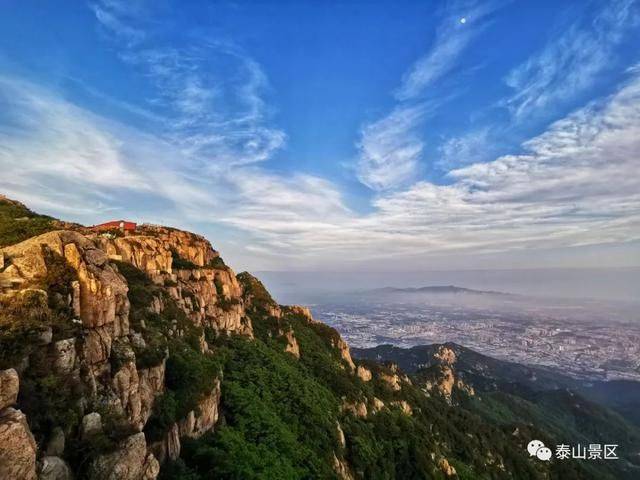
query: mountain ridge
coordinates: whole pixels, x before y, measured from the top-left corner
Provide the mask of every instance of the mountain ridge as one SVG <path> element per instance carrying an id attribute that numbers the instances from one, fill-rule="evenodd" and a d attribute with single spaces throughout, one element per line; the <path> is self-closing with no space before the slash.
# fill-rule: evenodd
<path id="1" fill-rule="evenodd" d="M 314 319 L 306 307 L 279 305 L 259 280 L 247 272 L 236 275 L 204 237 L 163 226 L 141 225 L 133 232 L 101 231 L 40 216 L 20 204 L 0 199 L 0 364 L 0 478 L 129 480 L 230 478 L 255 479 L 337 478 L 341 479 L 424 478 L 620 478 L 637 473 L 625 463 L 618 470 L 558 462 L 544 463 L 528 457 L 525 447 L 530 435 L 547 440 L 548 434 L 534 426 L 520 425 L 522 435 L 513 436 L 511 426 L 492 421 L 491 414 L 450 400 L 474 398 L 474 388 L 463 382 L 452 385 L 445 358 L 424 378 L 410 376 L 396 366 L 352 359 L 349 347 L 336 330 Z"/>

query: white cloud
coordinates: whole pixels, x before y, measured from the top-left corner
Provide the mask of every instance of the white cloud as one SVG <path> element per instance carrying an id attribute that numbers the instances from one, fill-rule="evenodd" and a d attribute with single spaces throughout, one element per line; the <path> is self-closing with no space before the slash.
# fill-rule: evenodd
<path id="1" fill-rule="evenodd" d="M 324 179 L 304 174 L 278 175 L 253 166 L 213 173 L 189 167 L 174 147 L 157 138 L 106 120 L 30 85 L 5 79 L 0 84 L 3 106 L 11 105 L 0 130 L 0 169 L 11 173 L 0 176 L 0 190 L 48 211 L 88 222 L 121 213 L 143 220 L 160 221 L 186 227 L 194 225 L 218 244 L 219 231 L 243 231 L 239 240 L 227 246 L 237 253 L 238 243 L 248 248 L 235 255 L 252 255 L 255 268 L 341 268 L 354 263 L 384 265 L 384 260 L 408 267 L 443 254 L 474 255 L 485 253 L 627 242 L 640 239 L 640 158 L 640 78 L 636 76 L 612 97 L 589 105 L 550 126 L 545 133 L 523 144 L 526 153 L 501 157 L 489 163 L 477 163 L 452 171 L 450 185 L 435 185 L 423 180 L 402 191 L 382 194 L 373 201 L 370 213 L 359 213 L 347 207 L 339 187 Z"/>
<path id="2" fill-rule="evenodd" d="M 492 145 L 489 143 L 492 138 L 490 127 L 483 127 L 469 132 L 463 135 L 446 139 L 439 149 L 440 156 L 435 163 L 436 167 L 444 171 L 448 171 L 454 168 L 487 160 L 487 157 L 491 155 Z"/>
<path id="3" fill-rule="evenodd" d="M 392 111 L 380 119 L 364 126 L 361 131 L 361 140 L 357 143 L 358 153 L 356 172 L 358 180 L 371 189 L 377 191 L 393 190 L 405 186 L 416 179 L 420 170 L 420 165 L 423 160 L 424 143 L 419 129 L 423 126 L 426 114 L 448 99 L 443 98 L 427 101 L 422 98 L 427 87 L 437 81 L 454 67 L 458 58 L 473 37 L 479 33 L 483 27 L 483 20 L 501 5 L 497 2 L 478 3 L 473 1 L 459 2 L 450 6 L 436 33 L 436 38 L 429 52 L 417 61 L 403 77 L 401 85 L 394 95 L 399 102 Z M 465 22 L 461 22 L 461 18 L 465 18 Z"/>
<path id="4" fill-rule="evenodd" d="M 146 93 L 147 109 L 154 109 L 166 118 L 164 136 L 175 144 L 190 161 L 205 169 L 217 170 L 264 161 L 285 144 L 286 136 L 281 130 L 264 125 L 268 113 L 262 95 L 268 87 L 268 81 L 258 64 L 235 45 L 213 41 L 204 35 L 192 46 L 181 48 L 164 45 L 142 28 L 145 17 L 151 15 L 138 4 L 129 8 L 123 2 L 108 0 L 93 8 L 98 21 L 113 32 L 117 39 L 123 39 L 120 57 L 126 63 L 134 67 L 139 74 L 149 79 L 151 87 Z M 139 41 L 125 41 L 127 29 L 143 33 Z"/>
<path id="5" fill-rule="evenodd" d="M 417 131 L 425 114 L 425 106 L 416 106 L 412 107 L 398 107 L 387 116 L 364 127 L 361 133 L 361 140 L 358 145 L 360 154 L 357 169 L 358 178 L 363 184 L 375 190 L 384 190 L 400 186 L 413 179 L 417 172 L 424 145 Z"/>
<path id="6" fill-rule="evenodd" d="M 514 94 L 505 103 L 516 117 L 521 117 L 573 97 L 591 86 L 597 79 L 598 75 L 615 61 L 614 47 L 621 41 L 630 28 L 638 25 L 640 18 L 638 3 L 634 0 L 618 0 L 603 3 L 603 7 L 590 25 L 583 25 L 579 22 L 574 23 L 561 35 L 548 44 L 542 51 L 511 71 L 506 79 L 506 84 L 514 90 Z"/>
<path id="7" fill-rule="evenodd" d="M 485 17 L 497 9 L 499 4 L 495 2 L 489 2 L 478 4 L 474 2 L 456 2 L 451 7 L 437 30 L 435 41 L 428 53 L 416 61 L 409 71 L 403 76 L 402 83 L 395 95 L 398 100 L 403 101 L 414 99 L 422 94 L 427 87 L 449 72 L 455 65 L 458 58 L 470 42 L 482 29 L 482 22 Z M 466 19 L 463 23 L 460 18 Z"/>

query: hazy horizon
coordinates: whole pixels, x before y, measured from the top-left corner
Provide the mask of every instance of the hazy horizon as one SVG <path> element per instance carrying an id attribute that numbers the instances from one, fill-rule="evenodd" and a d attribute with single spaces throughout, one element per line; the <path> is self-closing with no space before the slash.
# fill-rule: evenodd
<path id="1" fill-rule="evenodd" d="M 286 303 L 320 302 L 323 296 L 344 293 L 356 293 L 376 288 L 393 287 L 403 288 L 450 285 L 478 290 L 489 290 L 550 299 L 596 300 L 630 302 L 640 302 L 640 267 L 624 267 L 618 268 L 532 269 L 518 269 L 444 270 L 401 272 L 325 272 L 259 271 L 254 273 L 267 287 L 278 301 Z"/>

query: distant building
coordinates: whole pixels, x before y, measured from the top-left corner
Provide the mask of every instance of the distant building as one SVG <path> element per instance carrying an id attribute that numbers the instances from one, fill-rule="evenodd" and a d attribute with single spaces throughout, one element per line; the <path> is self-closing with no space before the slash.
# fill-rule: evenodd
<path id="1" fill-rule="evenodd" d="M 123 231 L 135 231 L 137 225 L 136 223 L 122 220 L 116 220 L 96 225 L 91 228 L 98 230 L 106 230 L 119 229 Z"/>

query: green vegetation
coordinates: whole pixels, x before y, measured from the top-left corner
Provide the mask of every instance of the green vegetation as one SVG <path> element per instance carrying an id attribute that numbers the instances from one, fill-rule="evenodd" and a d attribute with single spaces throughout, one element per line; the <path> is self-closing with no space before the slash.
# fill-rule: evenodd
<path id="1" fill-rule="evenodd" d="M 277 303 L 273 299 L 263 284 L 254 276 L 247 272 L 242 272 L 236 276 L 237 280 L 243 287 L 245 301 L 256 314 L 263 315 L 267 314 L 270 307 L 276 307 Z"/>
<path id="2" fill-rule="evenodd" d="M 189 260 L 185 259 L 179 255 L 178 251 L 172 250 L 172 269 L 198 269 L 199 267 L 195 264 Z"/>
<path id="3" fill-rule="evenodd" d="M 218 257 L 214 257 L 212 260 L 211 259 L 207 265 L 208 268 L 221 269 L 226 269 L 227 267 L 225 263 L 221 257 L 217 256 Z"/>
<path id="4" fill-rule="evenodd" d="M 28 209 L 23 205 L 17 202 L 11 201 L 0 197 L 0 248 L 18 243 L 35 236 L 51 231 L 55 229 L 54 218 L 37 214 Z"/>

